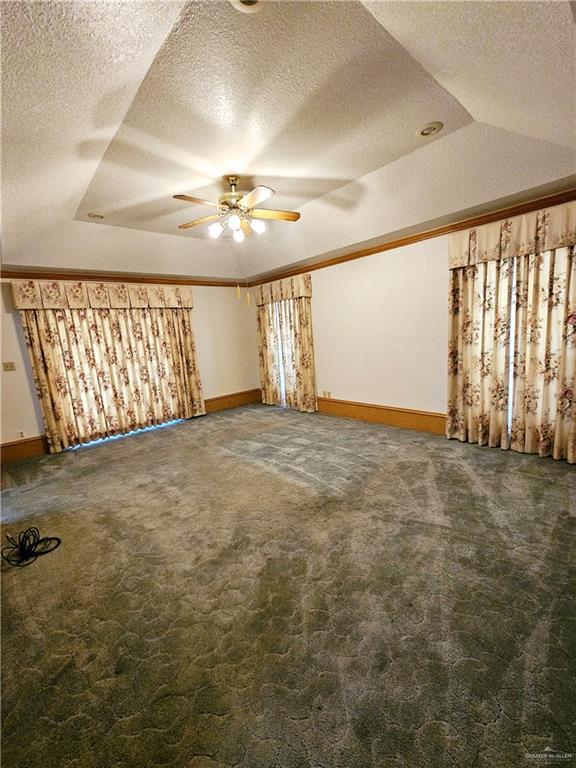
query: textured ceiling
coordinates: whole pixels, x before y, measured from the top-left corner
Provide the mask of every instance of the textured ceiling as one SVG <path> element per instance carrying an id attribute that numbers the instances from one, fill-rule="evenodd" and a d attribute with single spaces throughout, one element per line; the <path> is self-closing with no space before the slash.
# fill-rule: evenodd
<path id="1" fill-rule="evenodd" d="M 239 14 L 228 2 L 189 3 L 158 54 L 113 141 L 106 152 L 80 206 L 78 219 L 95 210 L 104 214 L 108 223 L 170 233 L 176 232 L 178 224 L 210 212 L 171 199 L 171 195 L 185 191 L 213 200 L 223 191 L 221 176 L 230 171 L 249 175 L 242 187 L 261 182 L 278 190 L 271 207 L 294 208 L 417 149 L 427 141 L 414 134 L 421 125 L 433 119 L 442 119 L 447 133 L 471 121 L 466 111 L 395 41 L 359 2 L 271 2 L 255 15 Z M 78 149 L 82 158 L 101 155 L 101 142 L 88 139 Z M 184 236 L 206 237 L 206 227 L 180 233 Z"/>
<path id="2" fill-rule="evenodd" d="M 485 201 L 553 182 L 574 173 L 576 27 L 568 2 L 294 2 L 265 0 L 259 14 L 240 14 L 225 1 L 127 0 L 32 2 L 2 2 L 2 245 L 4 262 L 93 269 L 110 268 L 203 276 L 241 274 L 264 270 L 267 258 L 279 266 L 423 222 Z M 234 171 L 244 175 L 244 185 L 263 182 L 278 190 L 269 207 L 301 208 L 302 220 L 296 224 L 274 223 L 263 237 L 249 239 L 241 256 L 227 242 L 207 240 L 205 228 L 179 233 L 177 225 L 209 211 L 172 200 L 173 193 L 188 192 L 212 199 L 221 191 L 220 175 Z M 442 120 L 447 126 L 437 138 L 421 139 L 414 132 L 428 120 Z M 86 223 L 89 210 L 105 214 L 104 224 Z"/>
<path id="3" fill-rule="evenodd" d="M 365 176 L 359 181 L 338 190 L 338 194 L 349 199 L 353 216 L 337 216 L 329 194 L 306 205 L 301 220 L 285 236 L 252 238 L 242 262 L 246 276 L 259 276 L 288 265 L 302 264 L 372 246 L 426 229 L 444 225 L 492 210 L 576 187 L 576 159 L 574 151 L 559 145 L 523 136 L 481 123 L 474 122 L 440 140 Z"/>
<path id="4" fill-rule="evenodd" d="M 2 234 L 4 260 L 10 261 L 12 254 L 37 236 L 42 236 L 63 222 L 74 218 L 78 205 L 100 162 L 100 157 L 81 157 L 77 149 L 87 137 L 97 138 L 105 147 L 113 137 L 158 49 L 176 20 L 182 3 L 131 4 L 93 1 L 89 3 L 47 2 L 8 2 L 1 5 L 2 57 Z"/>
<path id="5" fill-rule="evenodd" d="M 569 2 L 484 1 L 480 2 L 364 2 L 366 6 L 378 21 L 468 110 L 475 120 L 533 137 L 574 147 L 576 143 L 576 26 Z"/>

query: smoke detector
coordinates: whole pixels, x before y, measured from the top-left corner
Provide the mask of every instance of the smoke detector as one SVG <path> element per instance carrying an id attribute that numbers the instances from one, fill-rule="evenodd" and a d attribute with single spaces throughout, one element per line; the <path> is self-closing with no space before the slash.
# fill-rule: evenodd
<path id="1" fill-rule="evenodd" d="M 254 13 L 260 10 L 263 2 L 263 0 L 229 0 L 232 6 L 237 10 L 243 13 Z"/>
<path id="2" fill-rule="evenodd" d="M 427 137 L 432 136 L 440 132 L 444 126 L 443 122 L 438 121 L 434 121 L 426 124 L 416 131 L 417 136 Z"/>

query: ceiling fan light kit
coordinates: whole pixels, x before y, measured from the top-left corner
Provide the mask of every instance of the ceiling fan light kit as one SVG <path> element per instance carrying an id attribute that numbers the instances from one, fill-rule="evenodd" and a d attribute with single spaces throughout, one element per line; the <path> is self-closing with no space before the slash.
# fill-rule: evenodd
<path id="1" fill-rule="evenodd" d="M 250 221 L 250 226 L 252 230 L 258 234 L 264 233 L 266 229 L 266 225 L 265 222 L 257 219 Z"/>
<path id="2" fill-rule="evenodd" d="M 230 175 L 225 178 L 230 187 L 230 191 L 220 195 L 217 201 L 210 201 L 183 194 L 174 195 L 174 199 L 182 200 L 189 203 L 207 206 L 219 209 L 216 213 L 179 225 L 179 229 L 188 229 L 203 224 L 210 224 L 208 231 L 209 236 L 214 239 L 218 238 L 224 231 L 226 224 L 232 232 L 234 240 L 240 243 L 253 232 L 261 235 L 266 229 L 266 223 L 261 219 L 288 221 L 297 221 L 300 217 L 299 212 L 268 209 L 255 207 L 269 198 L 274 194 L 274 190 L 262 185 L 256 187 L 248 193 L 237 190 L 238 182 L 238 176 Z"/>
<path id="3" fill-rule="evenodd" d="M 239 215 L 235 213 L 231 213 L 233 214 L 228 215 L 228 225 L 231 230 L 236 231 L 241 229 L 241 220 Z"/>
<path id="4" fill-rule="evenodd" d="M 224 225 L 220 222 L 215 222 L 208 227 L 208 231 L 210 238 L 214 239 L 218 238 L 224 229 Z"/>

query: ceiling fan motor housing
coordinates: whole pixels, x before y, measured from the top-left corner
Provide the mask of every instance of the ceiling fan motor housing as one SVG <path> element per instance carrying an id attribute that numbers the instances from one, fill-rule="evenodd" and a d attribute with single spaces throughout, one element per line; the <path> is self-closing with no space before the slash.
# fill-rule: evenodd
<path id="1" fill-rule="evenodd" d="M 218 198 L 218 200 L 221 205 L 228 204 L 233 204 L 240 200 L 247 193 L 244 191 L 237 191 L 235 192 L 230 192 L 221 194 Z"/>
<path id="2" fill-rule="evenodd" d="M 232 175 L 225 176 L 225 178 L 231 189 L 231 191 L 219 195 L 218 201 L 221 205 L 232 206 L 248 193 L 245 191 L 237 190 L 237 187 L 239 180 L 238 176 Z"/>

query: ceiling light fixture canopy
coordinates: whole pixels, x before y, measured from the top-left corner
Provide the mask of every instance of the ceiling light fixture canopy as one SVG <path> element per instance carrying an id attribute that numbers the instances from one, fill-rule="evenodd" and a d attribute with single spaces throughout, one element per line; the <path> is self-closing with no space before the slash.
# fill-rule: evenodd
<path id="1" fill-rule="evenodd" d="M 174 195 L 175 199 L 211 207 L 218 209 L 216 213 L 179 225 L 179 229 L 188 229 L 203 224 L 210 224 L 208 231 L 209 236 L 214 239 L 220 236 L 227 225 L 231 231 L 236 242 L 241 242 L 253 232 L 262 235 L 266 230 L 265 220 L 297 221 L 300 217 L 300 212 L 276 210 L 256 207 L 274 194 L 274 190 L 268 187 L 260 185 L 247 192 L 237 191 L 238 181 L 238 176 L 229 175 L 225 178 L 230 187 L 230 191 L 219 196 L 218 201 L 210 201 L 183 194 Z"/>

